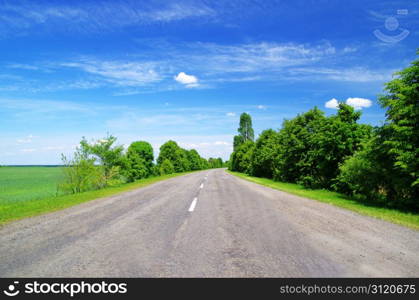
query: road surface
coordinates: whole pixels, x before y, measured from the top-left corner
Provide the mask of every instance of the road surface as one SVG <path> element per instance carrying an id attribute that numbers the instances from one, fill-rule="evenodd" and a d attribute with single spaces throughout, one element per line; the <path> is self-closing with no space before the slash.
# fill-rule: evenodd
<path id="1" fill-rule="evenodd" d="M 0 277 L 243 277 L 300 277 L 419 276 L 419 232 L 312 200 L 305 199 L 239 179 L 220 169 L 197 172 L 156 183 L 147 187 L 104 199 L 99 199 L 57 212 L 12 223 L 0 229 Z"/>

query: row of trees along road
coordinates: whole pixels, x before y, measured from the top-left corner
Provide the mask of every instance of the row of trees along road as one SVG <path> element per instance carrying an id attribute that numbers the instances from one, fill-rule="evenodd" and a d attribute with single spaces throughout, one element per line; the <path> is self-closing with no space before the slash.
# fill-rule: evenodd
<path id="1" fill-rule="evenodd" d="M 145 141 L 136 141 L 131 144 L 126 151 L 123 146 L 115 145 L 117 138 L 109 134 L 106 138 L 89 143 L 85 138 L 82 139 L 79 146 L 71 159 L 62 154 L 62 159 L 64 166 L 64 180 L 59 186 L 59 190 L 65 193 L 76 193 L 103 188 L 107 186 L 117 185 L 126 182 L 131 182 L 148 177 L 213 168 L 222 168 L 225 164 L 221 158 L 209 158 L 208 160 L 200 156 L 196 149 L 188 150 L 181 148 L 175 141 L 169 141 L 163 144 L 160 148 L 160 152 L 156 163 L 154 163 L 154 155 L 152 145 Z"/>
<path id="2" fill-rule="evenodd" d="M 375 127 L 357 123 L 362 113 L 343 103 L 340 103 L 336 114 L 328 117 L 316 107 L 289 120 L 285 120 L 280 130 L 267 129 L 254 141 L 251 116 L 245 113 L 241 114 L 238 134 L 234 138 L 234 150 L 230 157 L 229 168 L 234 171 L 242 172 L 255 176 L 270 178 L 275 180 L 301 184 L 308 188 L 320 188 L 338 191 L 352 196 L 356 199 L 376 205 L 401 208 L 415 211 L 419 209 L 419 60 L 415 60 L 409 67 L 395 74 L 395 78 L 385 85 L 386 94 L 379 96 L 379 102 L 386 111 L 386 119 L 384 125 Z"/>

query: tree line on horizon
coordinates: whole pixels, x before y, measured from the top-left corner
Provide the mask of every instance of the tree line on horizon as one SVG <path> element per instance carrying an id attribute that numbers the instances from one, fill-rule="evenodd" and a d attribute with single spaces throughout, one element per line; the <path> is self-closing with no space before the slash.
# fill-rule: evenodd
<path id="1" fill-rule="evenodd" d="M 198 152 L 194 149 L 188 150 L 180 147 L 175 141 L 169 140 L 160 147 L 160 152 L 155 164 L 154 159 L 154 152 L 151 144 L 145 141 L 135 141 L 125 150 L 123 146 L 119 145 L 115 145 L 117 138 L 109 134 L 107 137 L 96 141 L 88 142 L 84 136 L 71 159 L 62 154 L 62 157 L 64 177 L 63 182 L 59 184 L 58 189 L 63 192 L 72 194 L 126 183 L 154 176 L 158 176 L 176 173 L 224 167 L 225 164 L 221 158 L 209 158 L 208 160 L 200 156 Z"/>
<path id="2" fill-rule="evenodd" d="M 268 129 L 263 131 L 255 142 L 251 116 L 244 112 L 240 117 L 240 126 L 233 142 L 234 147 L 229 162 L 229 170 L 241 172 L 254 176 L 269 178 L 278 181 L 297 183 L 311 189 L 328 189 L 349 195 L 360 201 L 375 205 L 419 211 L 419 62 L 417 58 L 408 68 L 396 73 L 394 79 L 385 84 L 385 95 L 379 96 L 379 102 L 386 111 L 386 120 L 382 126 L 373 126 L 358 123 L 361 113 L 345 103 L 339 103 L 337 114 L 328 117 L 316 107 L 289 120 L 285 120 L 279 130 Z"/>

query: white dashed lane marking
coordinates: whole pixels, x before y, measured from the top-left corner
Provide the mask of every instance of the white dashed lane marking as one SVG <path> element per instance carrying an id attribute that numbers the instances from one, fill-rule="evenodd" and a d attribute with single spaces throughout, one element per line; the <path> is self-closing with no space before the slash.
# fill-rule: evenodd
<path id="1" fill-rule="evenodd" d="M 197 203 L 197 199 L 198 201 L 197 197 L 195 197 L 192 202 L 190 206 L 188 211 L 191 212 L 193 212 Z"/>

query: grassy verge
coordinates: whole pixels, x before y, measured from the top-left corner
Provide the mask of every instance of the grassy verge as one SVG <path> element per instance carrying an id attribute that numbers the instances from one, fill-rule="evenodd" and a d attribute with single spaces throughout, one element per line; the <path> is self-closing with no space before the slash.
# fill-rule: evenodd
<path id="1" fill-rule="evenodd" d="M 249 176 L 241 173 L 228 171 L 229 173 L 249 181 L 257 183 L 272 188 L 307 198 L 334 205 L 343 208 L 354 211 L 361 214 L 377 218 L 408 227 L 419 230 L 419 214 L 410 213 L 392 209 L 367 205 L 359 202 L 344 195 L 335 192 L 324 190 L 313 190 L 307 189 L 302 186 L 297 184 L 278 182 L 268 179 Z"/>
<path id="2" fill-rule="evenodd" d="M 62 209 L 95 199 L 109 196 L 146 186 L 163 180 L 187 174 L 188 173 L 176 173 L 162 176 L 146 178 L 135 182 L 93 191 L 76 194 L 53 197 L 23 201 L 18 201 L 6 203 L 0 203 L 0 226 L 13 221 L 24 218 L 38 215 L 59 210 Z"/>

